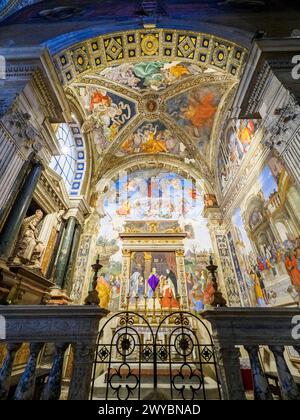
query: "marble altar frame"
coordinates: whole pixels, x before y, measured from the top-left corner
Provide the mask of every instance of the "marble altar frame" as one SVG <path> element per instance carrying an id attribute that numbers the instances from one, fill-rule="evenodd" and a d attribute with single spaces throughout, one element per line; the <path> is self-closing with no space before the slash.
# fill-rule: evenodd
<path id="1" fill-rule="evenodd" d="M 174 233 L 146 232 L 127 232 L 119 234 L 122 241 L 122 273 L 119 306 L 120 310 L 126 309 L 126 305 L 131 267 L 132 254 L 135 252 L 174 252 L 176 257 L 177 277 L 181 300 L 181 306 L 184 311 L 189 308 L 186 283 L 184 256 L 184 244 L 183 242 L 187 235 L 186 233 L 182 232 Z"/>

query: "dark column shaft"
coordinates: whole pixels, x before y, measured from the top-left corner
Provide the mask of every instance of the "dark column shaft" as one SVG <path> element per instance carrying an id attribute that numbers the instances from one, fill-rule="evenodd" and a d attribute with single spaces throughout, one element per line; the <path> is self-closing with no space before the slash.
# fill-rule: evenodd
<path id="1" fill-rule="evenodd" d="M 54 280 L 57 286 L 61 288 L 63 287 L 69 259 L 72 247 L 73 240 L 76 223 L 76 218 L 72 216 L 68 219 L 66 228 L 62 239 L 62 243 L 57 261 L 55 270 L 54 275 Z"/>
<path id="2" fill-rule="evenodd" d="M 0 256 L 6 258 L 10 256 L 12 252 L 21 226 L 32 199 L 33 194 L 37 184 L 42 171 L 42 165 L 39 163 L 35 163 L 32 168 L 25 181 L 17 197 L 13 206 L 5 223 L 2 231 L 0 235 Z"/>

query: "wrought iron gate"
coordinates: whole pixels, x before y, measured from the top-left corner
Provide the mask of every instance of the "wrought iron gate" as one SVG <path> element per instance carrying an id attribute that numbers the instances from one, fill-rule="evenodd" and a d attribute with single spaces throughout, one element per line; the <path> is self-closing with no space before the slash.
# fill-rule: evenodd
<path id="1" fill-rule="evenodd" d="M 155 390 L 155 399 L 195 400 L 210 399 L 221 399 L 221 394 L 215 357 L 214 347 L 211 336 L 204 322 L 198 317 L 188 312 L 181 311 L 155 315 L 144 316 L 138 313 L 128 311 L 113 315 L 104 325 L 99 334 L 96 350 L 94 363 L 91 394 L 91 399 L 96 398 L 109 400 L 114 399 L 122 400 L 151 398 Z"/>

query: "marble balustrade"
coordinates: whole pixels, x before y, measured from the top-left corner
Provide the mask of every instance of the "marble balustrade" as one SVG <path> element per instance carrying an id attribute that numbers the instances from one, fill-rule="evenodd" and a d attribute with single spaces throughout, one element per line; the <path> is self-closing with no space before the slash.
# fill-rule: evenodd
<path id="1" fill-rule="evenodd" d="M 0 401 L 7 398 L 14 359 L 16 354 L 22 343 L 30 343 L 27 364 L 16 388 L 14 399 L 21 400 L 29 400 L 33 398 L 38 358 L 44 343 L 54 343 L 55 350 L 48 380 L 41 394 L 42 400 L 52 400 L 60 398 L 63 363 L 66 350 L 71 345 L 74 353 L 73 368 L 68 397 L 70 400 L 88 399 L 89 394 L 96 341 L 100 319 L 107 315 L 108 311 L 92 306 L 25 306 L 18 305 L 0 307 L 0 314 L 6 318 L 6 339 L 0 342 L 7 344 L 7 354 L 0 369 Z M 230 400 L 242 400 L 246 398 L 240 370 L 240 347 L 243 346 L 248 353 L 252 370 L 255 399 L 262 400 L 273 399 L 259 355 L 259 346 L 268 346 L 273 355 L 277 368 L 278 379 L 282 398 L 288 400 L 300 400 L 300 394 L 286 360 L 285 346 L 291 346 L 300 352 L 300 339 L 296 339 L 292 332 L 295 326 L 292 321 L 300 312 L 298 308 L 230 308 L 226 307 L 203 311 L 202 317 L 211 323 L 223 398 Z"/>
<path id="2" fill-rule="evenodd" d="M 69 388 L 68 400 L 88 400 L 96 341 L 100 319 L 106 316 L 109 311 L 92 306 L 44 306 L 16 305 L 14 306 L 0 306 L 0 315 L 4 317 L 6 322 L 6 339 L 0 339 L 0 344 L 6 344 L 7 353 L 0 369 L 0 400 L 6 400 L 9 390 L 13 365 L 16 354 L 22 343 L 29 343 L 29 357 L 14 394 L 14 400 L 29 400 L 33 399 L 35 387 L 37 366 L 40 354 L 45 343 L 53 343 L 55 350 L 51 369 L 48 378 L 41 395 L 42 400 L 56 400 L 60 398 L 64 356 L 67 349 L 71 344 L 74 353 L 73 370 Z"/>
<path id="3" fill-rule="evenodd" d="M 240 368 L 240 347 L 243 345 L 249 356 L 252 372 L 254 391 L 254 398 L 258 400 L 268 400 L 273 398 L 259 355 L 260 346 L 267 346 L 273 355 L 277 369 L 278 380 L 282 399 L 287 400 L 300 400 L 300 391 L 296 384 L 286 361 L 285 346 L 291 346 L 300 354 L 300 338 L 295 337 L 296 328 L 294 316 L 300 316 L 300 310 L 296 308 L 285 308 L 217 308 L 213 310 L 208 310 L 202 313 L 202 317 L 212 324 L 212 337 L 215 345 L 217 361 L 222 388 L 223 398 L 229 400 L 241 400 L 246 399 Z"/>

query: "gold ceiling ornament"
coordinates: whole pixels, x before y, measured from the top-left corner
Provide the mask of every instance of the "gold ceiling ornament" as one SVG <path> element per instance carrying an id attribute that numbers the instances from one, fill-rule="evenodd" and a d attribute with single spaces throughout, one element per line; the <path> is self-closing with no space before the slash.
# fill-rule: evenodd
<path id="1" fill-rule="evenodd" d="M 158 121 L 171 131 L 185 149 L 185 155 L 180 155 L 178 162 L 188 157 L 193 165 L 211 185 L 215 185 L 215 174 L 211 171 L 212 155 L 211 146 L 207 146 L 206 151 L 198 150 L 194 140 L 189 136 L 184 128 L 168 115 L 166 104 L 169 99 L 200 86 L 215 84 L 223 91 L 225 101 L 217 114 L 211 136 L 214 141 L 221 128 L 223 111 L 228 105 L 227 93 L 238 82 L 240 74 L 247 57 L 247 50 L 239 45 L 215 36 L 195 32 L 161 29 L 127 31 L 104 35 L 78 43 L 57 54 L 53 58 L 66 90 L 79 105 L 82 87 L 88 86 L 94 89 L 98 88 L 109 96 L 113 94 L 130 101 L 134 114 L 128 122 L 120 127 L 113 140 L 106 146 L 96 164 L 93 183 L 96 183 L 100 175 L 108 171 L 113 166 L 127 165 L 127 161 L 131 160 L 134 156 L 114 157 L 125 140 L 144 122 Z M 105 68 L 130 63 L 153 62 L 153 61 L 182 62 L 195 65 L 203 70 L 189 78 L 184 78 L 178 82 L 171 84 L 164 89 L 152 92 L 135 90 L 116 81 L 104 78 L 100 74 Z M 153 156 L 138 156 L 139 160 L 144 163 L 148 158 L 156 164 L 161 160 L 157 154 Z M 86 114 L 86 109 L 82 106 L 82 115 Z M 166 161 L 166 155 L 161 157 Z"/>
<path id="2" fill-rule="evenodd" d="M 238 79 L 248 56 L 248 49 L 230 41 L 213 35 L 202 33 L 181 30 L 157 29 L 141 29 L 103 35 L 77 43 L 54 55 L 53 59 L 65 85 L 69 85 L 89 72 L 99 72 L 109 66 L 126 63 L 153 60 L 182 61 L 204 66 L 206 68 L 212 68 L 223 72 Z"/>
<path id="3" fill-rule="evenodd" d="M 148 56 L 153 56 L 157 54 L 158 54 L 159 48 L 159 39 L 157 34 L 147 34 L 141 36 L 141 47 L 142 53 L 143 53 Z"/>

